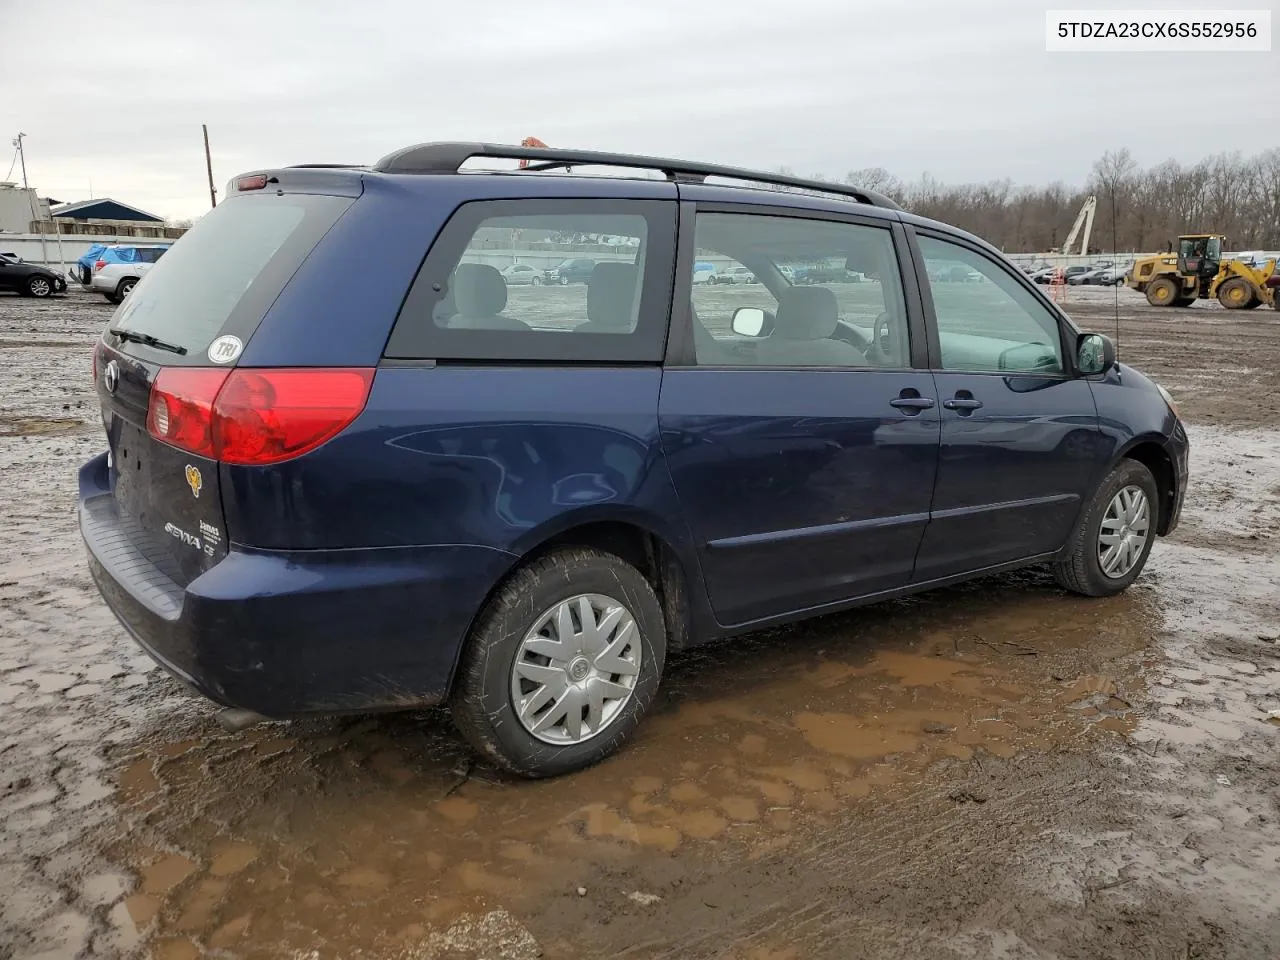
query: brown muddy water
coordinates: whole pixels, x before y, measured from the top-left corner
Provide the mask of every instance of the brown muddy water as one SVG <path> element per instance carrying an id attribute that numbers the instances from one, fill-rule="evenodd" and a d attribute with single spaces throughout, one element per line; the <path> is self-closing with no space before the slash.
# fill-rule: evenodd
<path id="1" fill-rule="evenodd" d="M 0 594 L 0 957 L 513 958 L 1108 957 L 1280 957 L 1280 401 L 1280 321 L 1267 310 L 1239 319 L 1204 305 L 1170 315 L 1122 292 L 1121 352 L 1171 388 L 1191 425 L 1193 483 L 1182 528 L 1157 546 L 1146 573 L 1125 596 L 1095 602 L 1068 596 L 1034 570 L 702 648 L 672 661 L 656 706 L 629 747 L 596 769 L 550 782 L 516 782 L 474 763 L 440 712 L 269 724 L 228 735 L 214 724 L 212 709 L 154 668 L 113 621 L 89 583 L 74 525 L 75 468 L 102 445 L 89 379 L 89 347 L 109 310 L 80 295 L 46 303 L 0 298 L 0 462 L 6 496 Z M 1082 323 L 1111 333 L 1112 292 L 1081 291 L 1068 306 Z"/>

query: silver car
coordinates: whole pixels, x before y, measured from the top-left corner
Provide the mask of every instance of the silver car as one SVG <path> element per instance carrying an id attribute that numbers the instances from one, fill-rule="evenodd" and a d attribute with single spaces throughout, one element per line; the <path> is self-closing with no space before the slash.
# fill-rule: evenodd
<path id="1" fill-rule="evenodd" d="M 539 285 L 543 283 L 543 271 L 528 264 L 511 264 L 500 271 L 502 275 L 508 285 Z"/>
<path id="2" fill-rule="evenodd" d="M 132 291 L 134 287 L 169 248 L 165 246 L 131 246 L 134 258 L 132 262 L 117 262 L 100 259 L 95 263 L 89 279 L 88 287 L 97 292 L 102 293 L 107 300 L 117 304 L 123 301 Z"/>

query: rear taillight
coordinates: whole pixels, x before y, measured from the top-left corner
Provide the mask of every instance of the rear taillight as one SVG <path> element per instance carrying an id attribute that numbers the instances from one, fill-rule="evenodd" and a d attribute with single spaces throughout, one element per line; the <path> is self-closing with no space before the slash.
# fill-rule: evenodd
<path id="1" fill-rule="evenodd" d="M 210 459 L 216 459 L 214 440 L 214 404 L 231 371 L 219 368 L 191 368 L 169 367 L 161 370 L 154 381 L 150 395 L 147 422 L 148 432 L 157 439 L 168 444 Z"/>
<path id="2" fill-rule="evenodd" d="M 97 260 L 94 265 L 94 271 L 97 272 L 102 270 L 106 264 L 106 260 Z"/>
<path id="3" fill-rule="evenodd" d="M 363 411 L 374 376 L 373 369 L 253 369 L 163 368 L 152 386 L 147 425 L 152 437 L 198 455 L 239 465 L 263 465 L 285 461 L 316 449 L 351 423 Z"/>

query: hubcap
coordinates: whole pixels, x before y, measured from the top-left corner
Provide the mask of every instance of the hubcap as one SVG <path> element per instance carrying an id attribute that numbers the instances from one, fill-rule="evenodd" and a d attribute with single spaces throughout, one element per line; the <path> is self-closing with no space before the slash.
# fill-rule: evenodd
<path id="1" fill-rule="evenodd" d="M 558 745 L 578 744 L 594 737 L 616 720 L 633 694 L 641 666 L 640 635 L 633 616 L 622 603 L 605 595 L 589 594 L 566 599 L 544 612 L 525 636 L 517 652 L 511 675 L 511 695 L 517 718 L 526 731 L 543 742 Z"/>
<path id="2" fill-rule="evenodd" d="M 42 279 L 38 279 L 32 283 L 32 291 L 39 296 L 44 296 L 49 292 L 50 288 L 48 282 Z"/>
<path id="3" fill-rule="evenodd" d="M 1140 487 L 1131 485 L 1123 488 L 1112 498 L 1102 521 L 1098 538 L 1098 560 L 1103 573 L 1111 579 L 1120 579 L 1130 573 L 1142 555 L 1148 539 L 1150 526 L 1150 507 L 1147 495 Z"/>

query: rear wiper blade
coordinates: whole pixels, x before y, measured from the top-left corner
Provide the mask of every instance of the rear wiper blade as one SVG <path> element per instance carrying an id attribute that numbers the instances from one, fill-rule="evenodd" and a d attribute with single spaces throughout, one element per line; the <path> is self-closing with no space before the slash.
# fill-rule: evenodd
<path id="1" fill-rule="evenodd" d="M 185 347 L 167 342 L 151 335 L 125 329 L 108 330 L 123 341 L 139 343 L 156 349 L 168 351 L 180 355 L 185 355 L 188 351 Z"/>

